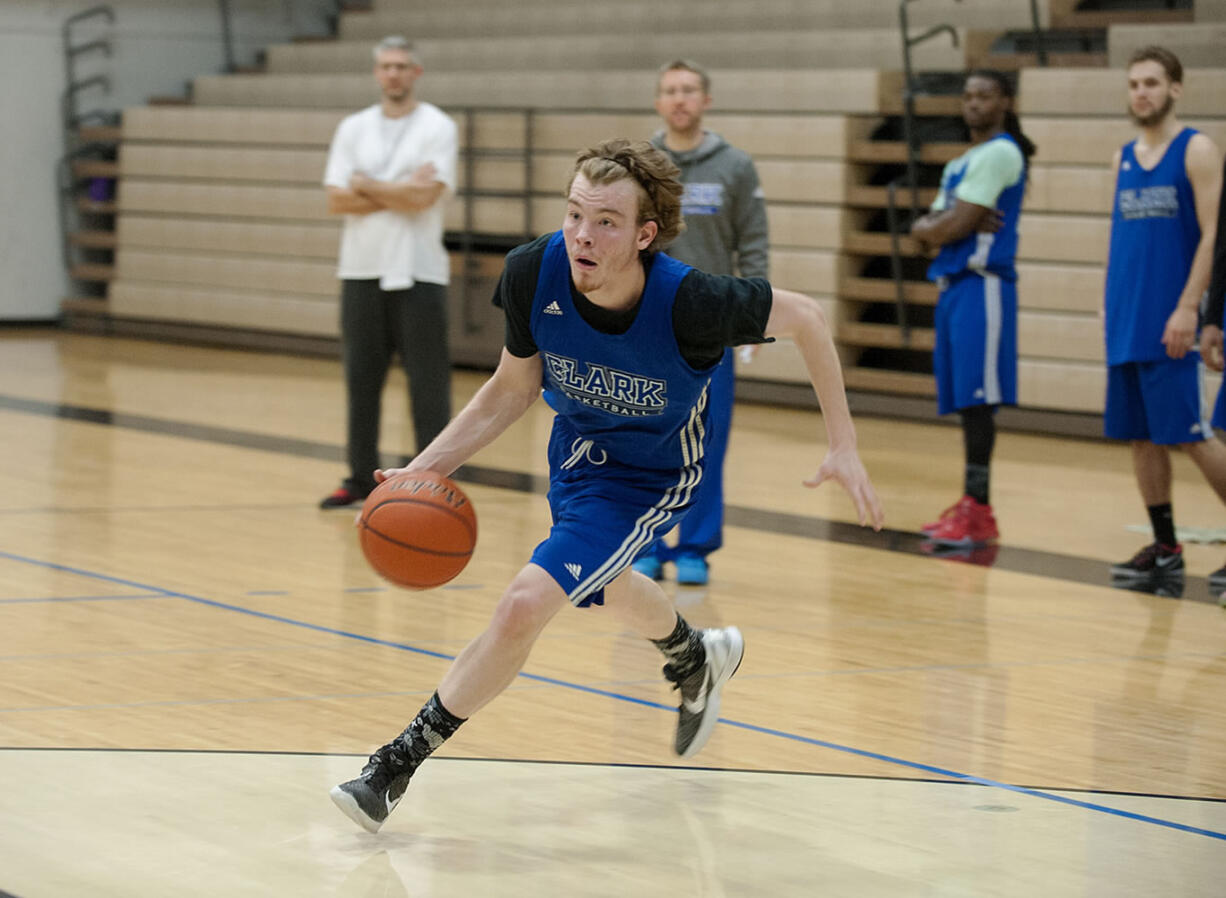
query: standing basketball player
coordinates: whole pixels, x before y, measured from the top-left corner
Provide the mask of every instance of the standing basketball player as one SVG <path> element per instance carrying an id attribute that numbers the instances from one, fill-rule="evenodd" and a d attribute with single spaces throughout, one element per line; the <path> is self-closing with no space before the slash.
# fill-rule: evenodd
<path id="1" fill-rule="evenodd" d="M 853 497 L 861 522 L 881 528 L 882 508 L 859 458 L 835 346 L 819 306 L 806 296 L 772 288 L 766 280 L 704 274 L 659 252 L 681 231 L 681 187 L 674 164 L 651 144 L 614 140 L 580 153 L 572 173 L 563 228 L 509 253 L 497 294 L 506 315 L 506 342 L 497 371 L 447 427 L 407 468 L 378 473 L 379 480 L 407 470 L 450 473 L 520 418 L 542 392 L 556 414 L 549 446 L 552 530 L 504 592 L 485 631 L 460 653 L 425 706 L 402 733 L 371 756 L 359 777 L 331 790 L 336 805 L 365 829 L 375 832 L 401 797 L 418 765 L 515 678 L 544 627 L 566 603 L 585 608 L 602 605 L 628 627 L 654 642 L 666 659 L 664 674 L 682 693 L 674 751 L 689 758 L 704 745 L 718 717 L 721 688 L 739 666 L 744 644 L 737 628 L 691 629 L 656 582 L 630 568 L 637 555 L 678 521 L 691 505 L 704 472 L 708 385 L 726 347 L 789 335 L 799 347 L 825 414 L 828 454 L 806 487 L 834 479 Z"/>
<path id="2" fill-rule="evenodd" d="M 995 439 L 995 411 L 1001 405 L 1016 405 L 1017 359 L 1017 304 L 1015 259 L 1018 243 L 1018 225 L 1026 183 L 1028 160 L 1036 148 L 1023 133 L 1013 109 L 1014 90 L 1006 76 L 994 70 L 974 71 L 965 82 L 962 107 L 972 146 L 965 154 L 945 165 L 940 191 L 931 211 L 913 224 L 911 234 L 925 245 L 941 247 L 927 274 L 940 285 L 933 358 L 938 390 L 938 413 L 958 412 L 961 418 L 965 455 L 964 496 L 923 529 L 933 541 L 947 545 L 976 546 L 995 541 L 1000 535 L 990 502 L 990 465 Z"/>
<path id="3" fill-rule="evenodd" d="M 1183 572 L 1182 548 L 1177 541 L 1172 511 L 1170 446 L 1179 446 L 1187 452 L 1220 497 L 1226 500 L 1226 447 L 1214 437 L 1202 396 L 1202 365 L 1196 342 L 1199 305 L 1209 283 L 1219 188 L 1219 151 L 1208 137 L 1178 123 L 1173 109 L 1182 91 L 1182 65 L 1175 55 L 1162 47 L 1144 47 L 1134 54 L 1128 68 L 1129 110 L 1140 134 L 1114 155 L 1116 182 L 1104 307 L 1108 378 L 1104 430 L 1108 437 L 1131 441 L 1136 481 L 1152 522 L 1154 541 L 1129 560 L 1112 566 L 1115 577 L 1132 580 Z"/>
<path id="4" fill-rule="evenodd" d="M 1211 277 L 1201 339 L 1202 363 L 1220 373 L 1224 368 L 1223 341 L 1223 321 L 1226 310 L 1226 163 L 1224 163 L 1221 179 L 1222 187 L 1218 203 L 1218 211 Z M 1226 429 L 1226 383 L 1219 391 L 1211 423 L 1215 429 Z M 1209 586 L 1215 591 L 1226 590 L 1226 565 L 1209 575 Z"/>
<path id="5" fill-rule="evenodd" d="M 693 61 L 678 59 L 660 68 L 655 107 L 665 125 L 650 140 L 680 168 L 685 192 L 683 199 L 684 232 L 669 248 L 670 255 L 706 273 L 768 277 L 768 227 L 764 196 L 752 158 L 703 126 L 703 116 L 711 103 L 709 75 Z M 673 560 L 679 585 L 704 585 L 709 581 L 708 556 L 721 547 L 724 509 L 723 468 L 732 420 L 735 389 L 735 362 L 732 348 L 725 350 L 723 363 L 712 372 L 708 412 L 712 430 L 705 474 L 693 508 L 679 527 L 676 546 L 669 548 L 661 539 L 635 563 L 635 569 L 656 580 L 662 576 L 664 561 Z"/>

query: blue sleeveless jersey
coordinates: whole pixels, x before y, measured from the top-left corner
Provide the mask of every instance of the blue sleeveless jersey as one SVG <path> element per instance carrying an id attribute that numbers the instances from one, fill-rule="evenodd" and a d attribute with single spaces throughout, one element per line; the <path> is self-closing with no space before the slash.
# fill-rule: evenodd
<path id="1" fill-rule="evenodd" d="M 1123 146 L 1115 193 L 1105 295 L 1105 334 L 1108 365 L 1157 360 L 1168 358 L 1160 338 L 1185 286 L 1201 236 L 1193 190 L 1185 169 L 1186 147 L 1196 131 L 1187 127 L 1173 139 L 1156 168 L 1147 172 L 1137 162 L 1133 142 Z"/>
<path id="2" fill-rule="evenodd" d="M 635 321 L 624 335 L 598 332 L 581 317 L 572 300 L 570 270 L 562 233 L 557 231 L 547 244 L 536 288 L 530 322 L 532 336 L 540 352 L 543 365 L 543 387 L 546 400 L 575 433 L 614 460 L 628 466 L 652 469 L 677 469 L 699 463 L 706 449 L 706 394 L 711 372 L 695 370 L 683 359 L 674 334 L 672 318 L 674 295 L 690 267 L 659 252 L 654 256 Z"/>
<path id="3" fill-rule="evenodd" d="M 953 278 L 965 272 L 990 272 L 1005 280 L 1017 281 L 1015 262 L 1018 245 L 1018 228 L 1027 179 L 1027 170 L 1023 166 L 1023 171 L 1017 182 L 1005 188 L 998 196 L 995 207 L 1003 216 L 1003 227 L 995 234 L 975 232 L 960 240 L 943 246 L 928 269 L 928 279 L 935 281 L 941 278 Z M 971 155 L 994 141 L 1003 140 L 1013 143 L 1021 153 L 1021 147 L 1011 135 L 1002 133 L 986 143 L 973 147 L 965 154 L 947 165 L 942 175 L 941 194 L 945 199 L 945 208 L 951 208 L 956 200 L 955 191 L 966 175 Z"/>

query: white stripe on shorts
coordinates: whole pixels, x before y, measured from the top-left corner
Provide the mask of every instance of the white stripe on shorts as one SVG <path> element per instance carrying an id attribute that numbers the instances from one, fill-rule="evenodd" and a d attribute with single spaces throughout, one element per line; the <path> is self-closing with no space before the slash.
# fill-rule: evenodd
<path id="1" fill-rule="evenodd" d="M 984 271 L 985 334 L 983 379 L 984 405 L 999 405 L 1002 401 L 1002 393 L 999 376 L 999 354 L 1003 315 L 1000 277 Z"/>
<path id="2" fill-rule="evenodd" d="M 679 437 L 685 466 L 681 470 L 678 483 L 668 488 L 658 502 L 641 516 L 618 549 L 586 579 L 569 592 L 568 597 L 572 603 L 581 601 L 590 594 L 601 589 L 631 563 L 637 553 L 656 539 L 656 533 L 674 517 L 673 510 L 689 504 L 694 490 L 702 479 L 702 468 L 698 465 L 704 454 L 704 431 L 701 414 L 706 405 L 708 392 L 705 387 L 698 400 L 691 409 L 688 421 Z"/>

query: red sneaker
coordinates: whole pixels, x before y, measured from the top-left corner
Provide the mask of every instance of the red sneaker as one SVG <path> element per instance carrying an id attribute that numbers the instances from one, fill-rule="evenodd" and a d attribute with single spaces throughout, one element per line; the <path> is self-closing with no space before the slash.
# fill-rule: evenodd
<path id="1" fill-rule="evenodd" d="M 975 501 L 968 496 L 963 496 L 962 498 L 941 512 L 937 521 L 927 523 L 921 526 L 921 532 L 929 534 L 941 527 L 946 520 L 961 514 L 967 502 Z"/>
<path id="2" fill-rule="evenodd" d="M 938 527 L 928 533 L 930 539 L 939 543 L 964 546 L 983 545 L 993 542 L 999 538 L 999 531 L 990 505 L 980 503 L 967 495 L 959 504 L 959 510 L 941 521 Z"/>
<path id="3" fill-rule="evenodd" d="M 324 510 L 349 507 L 364 502 L 365 496 L 354 491 L 343 485 L 320 501 L 319 507 Z"/>

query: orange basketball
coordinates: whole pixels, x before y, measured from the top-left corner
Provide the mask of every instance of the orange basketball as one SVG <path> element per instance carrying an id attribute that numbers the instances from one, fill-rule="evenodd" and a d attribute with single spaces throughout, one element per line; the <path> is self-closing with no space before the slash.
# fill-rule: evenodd
<path id="1" fill-rule="evenodd" d="M 365 500 L 358 523 L 361 547 L 368 562 L 382 577 L 397 585 L 411 589 L 428 589 L 447 583 L 460 573 L 469 561 L 476 543 L 477 523 L 472 504 L 462 490 L 448 477 L 429 471 L 396 476 L 378 485 Z"/>

